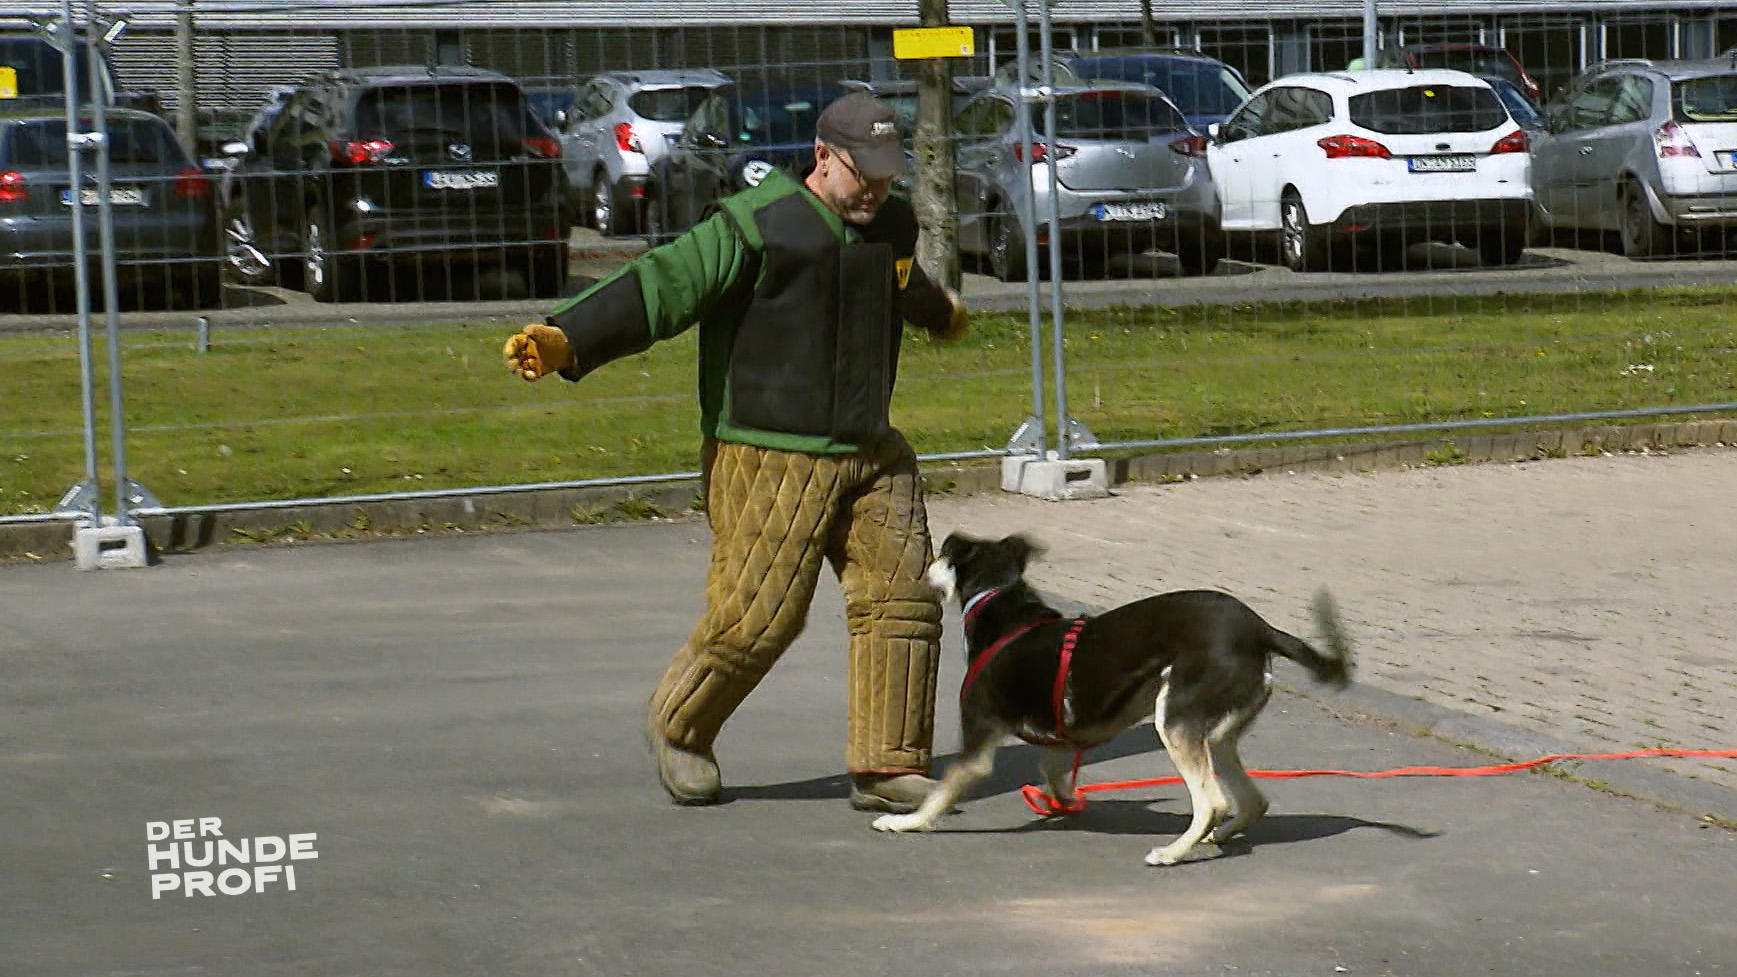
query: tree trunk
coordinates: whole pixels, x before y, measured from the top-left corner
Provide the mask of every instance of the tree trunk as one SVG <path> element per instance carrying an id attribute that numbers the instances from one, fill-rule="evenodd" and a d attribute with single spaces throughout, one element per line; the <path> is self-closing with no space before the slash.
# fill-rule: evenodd
<path id="1" fill-rule="evenodd" d="M 919 61 L 919 103 L 913 145 L 916 156 L 912 200 L 921 231 L 916 258 L 921 266 L 934 279 L 958 290 L 962 278 L 957 243 L 957 204 L 955 190 L 952 132 L 952 62 L 945 57 Z M 947 0 L 920 0 L 921 26 L 948 26 Z"/>

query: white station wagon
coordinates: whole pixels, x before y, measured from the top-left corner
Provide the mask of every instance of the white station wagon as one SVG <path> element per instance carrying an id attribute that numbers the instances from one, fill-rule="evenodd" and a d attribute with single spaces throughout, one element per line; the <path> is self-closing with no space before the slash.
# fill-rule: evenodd
<path id="1" fill-rule="evenodd" d="M 1423 241 L 1458 242 L 1477 249 L 1485 265 L 1515 263 L 1525 247 L 1533 206 L 1528 138 L 1487 82 L 1470 74 L 1449 70 L 1365 70 L 1290 75 L 1259 88 L 1224 122 L 1212 127 L 1207 157 L 1222 209 L 1221 225 L 1225 233 L 1278 233 L 1284 264 L 1297 271 L 1326 269 L 1335 254 L 1348 260 L 1354 247 L 1371 259 Z"/>

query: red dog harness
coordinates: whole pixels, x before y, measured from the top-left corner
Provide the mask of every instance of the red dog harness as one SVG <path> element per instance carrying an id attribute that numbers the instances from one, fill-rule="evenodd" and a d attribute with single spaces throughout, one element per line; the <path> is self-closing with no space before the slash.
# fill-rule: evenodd
<path id="1" fill-rule="evenodd" d="M 1087 618 L 1082 616 L 1073 619 L 1060 645 L 1057 671 L 1053 682 L 1052 707 L 1056 736 L 1051 738 L 1020 735 L 1025 742 L 1044 746 L 1076 745 L 1062 733 L 1066 717 L 1066 691 L 1072 656 Z M 1033 629 L 1060 619 L 1060 614 L 1053 614 L 1027 623 L 999 637 L 972 660 L 961 686 L 961 702 L 979 674 L 1004 647 Z M 1026 800 L 1036 809 L 1039 802 L 1045 806 L 1037 813 L 1050 815 L 1077 814 L 1084 810 L 1085 801 L 1077 796 L 1073 802 L 1065 803 L 1027 786 Z M 998 593 L 999 587 L 978 595 L 965 610 L 965 623 L 967 628 L 984 601 Z M 1083 751 L 1076 746 L 1072 776 L 1076 780 Z M 1041 800 L 1034 803 L 1033 793 Z"/>

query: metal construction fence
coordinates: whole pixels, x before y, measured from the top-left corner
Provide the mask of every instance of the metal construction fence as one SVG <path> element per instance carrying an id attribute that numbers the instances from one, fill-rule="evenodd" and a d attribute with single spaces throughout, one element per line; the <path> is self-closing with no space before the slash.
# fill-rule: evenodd
<path id="1" fill-rule="evenodd" d="M 1737 44 L 1737 10 L 1704 3 L 1092 3 L 713 3 L 279 2 L 165 2 L 97 6 L 0 3 L 0 523 L 129 521 L 143 514 L 666 480 L 699 463 L 691 333 L 571 385 L 515 383 L 499 366 L 501 340 L 566 294 L 697 223 L 712 202 L 780 166 L 800 177 L 813 162 L 814 117 L 834 97 L 864 89 L 895 105 L 912 139 L 909 191 L 924 225 L 923 260 L 974 306 L 975 334 L 955 348 L 907 338 L 893 418 L 927 459 L 1130 452 L 1736 412 L 1737 330 L 1725 312 L 1737 290 L 1725 232 L 1737 223 Z M 969 55 L 897 59 L 895 31 L 948 21 L 967 30 Z"/>

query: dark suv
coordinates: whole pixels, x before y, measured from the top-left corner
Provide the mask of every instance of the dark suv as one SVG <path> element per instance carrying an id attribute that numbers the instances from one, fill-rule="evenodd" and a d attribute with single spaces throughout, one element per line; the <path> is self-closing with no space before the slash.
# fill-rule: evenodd
<path id="1" fill-rule="evenodd" d="M 324 301 L 390 297 L 400 290 L 383 271 L 405 271 L 398 283 L 479 281 L 485 268 L 520 272 L 533 296 L 556 295 L 566 274 L 569 228 L 558 142 L 536 117 L 521 86 L 503 74 L 472 68 L 439 66 L 349 69 L 320 73 L 303 82 L 269 126 L 248 145 L 226 147 L 242 158 L 237 169 L 239 218 L 258 245 L 275 259 L 281 280 Z"/>

